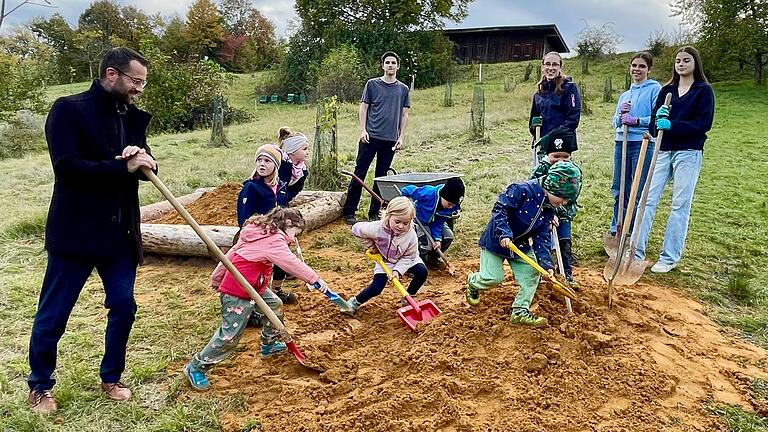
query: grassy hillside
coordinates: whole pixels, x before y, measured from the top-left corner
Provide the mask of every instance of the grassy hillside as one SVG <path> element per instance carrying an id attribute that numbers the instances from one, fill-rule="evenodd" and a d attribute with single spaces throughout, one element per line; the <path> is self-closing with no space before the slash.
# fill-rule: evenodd
<path id="1" fill-rule="evenodd" d="M 747 82 L 715 84 L 717 102 L 714 128 L 706 145 L 704 164 L 694 203 L 687 249 L 679 270 L 663 276 L 647 274 L 654 282 L 680 287 L 707 301 L 712 315 L 763 345 L 768 347 L 768 308 L 762 290 L 768 281 L 763 271 L 768 253 L 768 182 L 763 177 L 766 121 L 762 113 L 768 110 L 768 90 L 757 90 Z M 456 171 L 465 173 L 467 192 L 463 216 L 457 226 L 457 245 L 449 253 L 454 256 L 478 256 L 476 241 L 486 221 L 494 198 L 510 182 L 525 179 L 529 172 L 529 134 L 526 125 L 538 69 L 528 82 L 521 82 L 525 63 L 484 66 L 487 141 L 470 143 L 467 132 L 473 85 L 471 67 L 461 68 L 458 75 L 467 79 L 454 84 L 454 107 L 441 107 L 444 87 L 414 91 L 405 149 L 395 157 L 394 168 L 400 171 Z M 0 195 L 0 327 L 0 411 L 13 417 L 11 430 L 50 430 L 54 427 L 27 414 L 22 403 L 26 365 L 26 346 L 45 265 L 42 234 L 54 177 L 46 153 L 0 162 L 0 176 L 5 180 Z M 231 104 L 254 112 L 254 121 L 226 128 L 232 146 L 225 148 L 207 148 L 210 131 L 160 135 L 149 140 L 160 167 L 160 176 L 175 194 L 182 195 L 199 187 L 243 180 L 252 169 L 253 153 L 258 145 L 274 141 L 279 127 L 285 125 L 313 135 L 315 110 L 313 106 L 255 105 L 251 90 L 261 75 L 236 75 L 228 96 Z M 582 266 L 603 267 L 605 260 L 601 236 L 608 226 L 612 202 L 610 187 L 612 167 L 613 137 L 610 121 L 615 104 L 600 102 L 605 76 L 612 76 L 615 100 L 621 89 L 629 57 L 625 55 L 590 66 L 591 75 L 581 76 L 577 60 L 566 60 L 565 71 L 578 82 L 585 82 L 592 115 L 582 117 L 576 159 L 586 172 L 581 212 L 574 223 L 575 249 Z M 89 368 L 100 355 L 102 324 L 90 325 L 93 315 L 103 315 L 98 285 L 92 281 L 80 300 L 74 321 L 62 342 L 60 362 L 66 369 L 58 394 L 73 405 L 79 397 L 90 407 L 98 403 L 92 393 L 81 394 L 93 371 Z M 208 417 L 217 407 L 182 406 L 148 402 L 148 406 L 132 406 L 118 411 L 140 430 L 217 430 Z M 185 357 L 191 349 L 189 341 L 174 341 L 171 329 L 149 328 L 138 329 L 143 334 L 160 331 L 170 339 L 131 340 L 132 364 L 129 373 L 151 391 L 152 377 L 162 373 L 172 358 Z M 357 106 L 344 104 L 338 113 L 340 157 L 350 169 L 357 145 Z M 658 213 L 649 246 L 649 258 L 654 258 L 659 250 L 670 199 L 668 190 Z M 86 414 L 67 419 L 61 430 L 101 430 L 98 419 Z M 48 88 L 49 99 L 87 88 L 87 83 Z M 146 183 L 140 189 L 142 205 L 160 200 L 160 194 Z M 515 92 L 504 92 L 504 81 L 512 77 L 517 84 Z M 168 319 L 184 323 L 186 314 L 179 311 Z M 96 412 L 106 415 L 111 409 L 99 407 Z"/>

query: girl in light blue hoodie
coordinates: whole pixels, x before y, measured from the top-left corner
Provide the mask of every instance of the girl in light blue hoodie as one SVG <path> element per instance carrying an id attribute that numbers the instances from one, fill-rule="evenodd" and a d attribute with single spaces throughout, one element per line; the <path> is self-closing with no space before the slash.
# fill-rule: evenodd
<path id="1" fill-rule="evenodd" d="M 640 52 L 633 56 L 629 69 L 633 82 L 629 89 L 620 96 L 613 119 L 613 126 L 616 132 L 615 137 L 614 165 L 612 189 L 614 200 L 614 208 L 610 228 L 611 235 L 615 235 L 617 228 L 617 222 L 623 220 L 623 215 L 618 215 L 620 187 L 623 135 L 623 126 L 627 125 L 627 144 L 625 168 L 624 209 L 628 206 L 631 185 L 639 156 L 643 133 L 648 132 L 654 105 L 661 88 L 657 81 L 647 78 L 654 62 L 650 53 Z M 642 172 L 638 190 L 642 190 L 648 172 L 653 146 L 649 145 L 648 152 Z M 639 192 L 636 197 L 635 210 L 640 198 Z M 632 227 L 623 227 L 628 231 Z"/>

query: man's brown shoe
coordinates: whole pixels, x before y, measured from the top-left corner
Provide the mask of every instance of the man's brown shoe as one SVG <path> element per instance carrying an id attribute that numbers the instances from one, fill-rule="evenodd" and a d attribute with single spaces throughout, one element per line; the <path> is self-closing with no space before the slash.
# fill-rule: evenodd
<path id="1" fill-rule="evenodd" d="M 110 399 L 117 401 L 125 401 L 129 400 L 132 396 L 132 391 L 126 386 L 120 382 L 110 383 L 106 383 L 102 382 L 101 387 L 102 389 Z"/>
<path id="2" fill-rule="evenodd" d="M 28 401 L 31 411 L 43 415 L 47 415 L 55 413 L 57 410 L 57 404 L 52 394 L 51 390 L 33 390 L 29 392 Z"/>

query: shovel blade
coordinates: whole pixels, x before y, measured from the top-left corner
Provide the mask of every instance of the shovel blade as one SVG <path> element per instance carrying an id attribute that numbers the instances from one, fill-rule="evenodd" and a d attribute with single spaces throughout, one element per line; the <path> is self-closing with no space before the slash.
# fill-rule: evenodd
<path id="1" fill-rule="evenodd" d="M 309 361 L 299 349 L 296 345 L 294 341 L 286 342 L 286 345 L 290 351 L 301 365 L 311 370 L 319 372 L 325 372 L 326 368 L 321 365 L 315 364 Z"/>
<path id="2" fill-rule="evenodd" d="M 641 278 L 649 263 L 648 261 L 643 260 L 629 259 L 626 266 L 623 264 L 615 279 L 615 284 L 621 286 L 626 286 L 633 285 Z"/>
<path id="3" fill-rule="evenodd" d="M 605 232 L 603 236 L 604 249 L 609 257 L 615 259 L 618 248 L 619 240 L 620 236 L 617 234 L 612 236 L 610 232 Z"/>
<path id="4" fill-rule="evenodd" d="M 429 321 L 442 312 L 432 300 L 423 300 L 416 303 L 417 309 L 410 305 L 402 307 L 397 310 L 397 314 L 406 327 L 413 331 L 417 331 L 417 324 Z"/>

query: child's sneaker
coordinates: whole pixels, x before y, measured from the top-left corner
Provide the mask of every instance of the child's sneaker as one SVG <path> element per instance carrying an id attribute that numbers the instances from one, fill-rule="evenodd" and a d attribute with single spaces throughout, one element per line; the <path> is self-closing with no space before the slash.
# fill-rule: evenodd
<path id="1" fill-rule="evenodd" d="M 480 301 L 479 298 L 480 290 L 474 287 L 468 283 L 465 292 L 465 296 L 468 303 L 473 306 L 478 305 Z"/>
<path id="2" fill-rule="evenodd" d="M 286 344 L 280 341 L 275 341 L 269 344 L 261 344 L 261 348 L 260 353 L 261 358 L 267 358 L 280 353 L 286 350 L 287 348 Z"/>
<path id="3" fill-rule="evenodd" d="M 281 301 L 285 304 L 293 304 L 297 302 L 297 296 L 295 293 L 283 290 L 282 287 L 273 287 L 273 291 Z"/>
<path id="4" fill-rule="evenodd" d="M 344 312 L 349 315 L 353 315 L 356 311 L 361 305 L 361 304 L 356 298 L 356 296 L 351 296 L 347 301 L 348 306 L 349 304 L 349 312 Z"/>
<path id="5" fill-rule="evenodd" d="M 525 308 L 513 308 L 512 313 L 510 319 L 510 323 L 524 325 L 534 327 L 542 327 L 547 325 L 547 319 L 543 317 L 538 317 Z"/>
<path id="6" fill-rule="evenodd" d="M 195 390 L 204 391 L 209 388 L 209 382 L 206 377 L 205 372 L 195 369 L 188 363 L 183 370 L 184 375 L 188 378 L 190 384 Z"/>
<path id="7" fill-rule="evenodd" d="M 581 287 L 580 286 L 578 282 L 574 280 L 573 276 L 571 275 L 566 274 L 565 279 L 568 284 L 572 289 L 577 290 Z"/>

